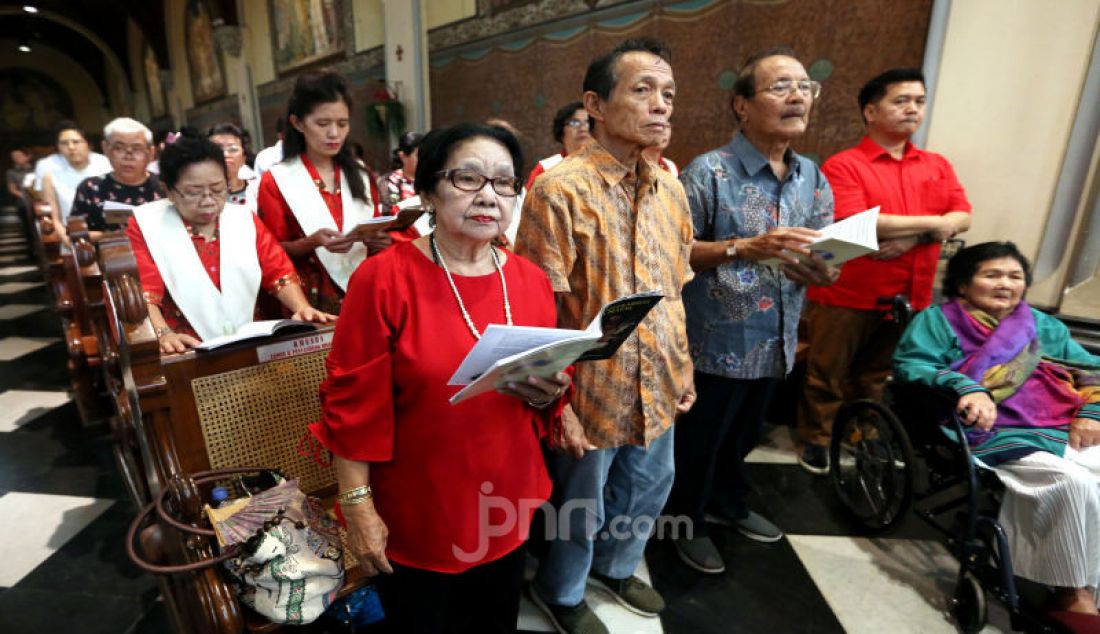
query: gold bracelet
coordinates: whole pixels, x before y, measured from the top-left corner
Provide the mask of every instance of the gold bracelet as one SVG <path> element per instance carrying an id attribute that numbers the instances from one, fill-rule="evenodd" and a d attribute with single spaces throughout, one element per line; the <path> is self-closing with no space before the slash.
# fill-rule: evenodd
<path id="1" fill-rule="evenodd" d="M 351 489 L 340 493 L 336 496 L 336 500 L 342 505 L 353 505 L 362 503 L 372 498 L 372 491 L 369 484 Z"/>

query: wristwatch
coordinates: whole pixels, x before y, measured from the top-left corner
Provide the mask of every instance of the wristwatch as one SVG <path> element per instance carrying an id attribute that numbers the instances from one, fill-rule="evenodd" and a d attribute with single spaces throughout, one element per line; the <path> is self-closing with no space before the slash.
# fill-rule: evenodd
<path id="1" fill-rule="evenodd" d="M 737 250 L 736 241 L 731 239 L 727 244 L 725 251 L 725 255 L 730 259 L 736 259 L 737 255 Z"/>

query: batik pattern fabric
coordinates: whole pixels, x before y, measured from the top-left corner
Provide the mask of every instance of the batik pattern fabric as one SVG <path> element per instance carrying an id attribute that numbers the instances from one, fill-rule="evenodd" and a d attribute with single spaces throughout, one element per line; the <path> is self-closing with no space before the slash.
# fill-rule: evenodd
<path id="1" fill-rule="evenodd" d="M 640 159 L 636 171 L 629 170 L 594 140 L 537 179 L 526 198 L 517 238 L 518 252 L 543 268 L 560 300 L 559 327 L 584 329 L 608 301 L 639 292 L 657 290 L 665 295 L 611 359 L 577 364 L 572 405 L 593 444 L 602 448 L 649 444 L 671 426 L 676 415 L 675 405 L 691 378 L 681 288 L 692 276 L 689 260 L 692 241 L 691 220 L 683 190 L 676 178 Z"/>
<path id="2" fill-rule="evenodd" d="M 798 325 L 807 288 L 790 280 L 778 268 L 745 259 L 737 259 L 700 272 L 683 290 L 692 358 L 696 371 L 737 379 L 781 378 L 792 370 L 798 338 Z M 819 230 L 833 220 L 833 196 L 827 181 L 814 162 L 788 149 L 785 159 L 787 173 L 782 181 L 776 177 L 767 160 L 740 132 L 728 145 L 697 157 L 681 174 L 690 207 L 696 240 L 710 242 L 759 236 L 777 227 L 804 227 Z"/>

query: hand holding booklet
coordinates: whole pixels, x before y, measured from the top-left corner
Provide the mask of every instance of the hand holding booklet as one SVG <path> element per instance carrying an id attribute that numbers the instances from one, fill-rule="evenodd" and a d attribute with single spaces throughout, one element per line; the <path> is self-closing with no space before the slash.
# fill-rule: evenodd
<path id="1" fill-rule="evenodd" d="M 528 376 L 550 377 L 578 361 L 600 360 L 610 358 L 663 296 L 660 292 L 650 291 L 617 299 L 606 305 L 585 330 L 546 328 L 491 324 L 457 369 L 447 385 L 466 385 L 449 400 L 453 405 L 479 394 L 494 390 L 506 383 L 526 381 Z"/>
<path id="2" fill-rule="evenodd" d="M 421 206 L 419 197 L 413 197 L 401 202 L 397 206 L 398 214 L 383 215 L 372 218 L 348 230 L 345 235 L 352 236 L 359 240 L 365 239 L 383 231 L 400 231 L 406 229 L 419 219 L 421 215 L 425 213 L 425 209 Z"/>
<path id="3" fill-rule="evenodd" d="M 245 340 L 270 336 L 277 334 L 285 334 L 315 330 L 316 326 L 309 322 L 290 319 L 255 321 L 243 325 L 233 334 L 207 339 L 194 348 L 198 350 L 209 351 L 230 344 Z"/>
<path id="4" fill-rule="evenodd" d="M 807 246 L 808 250 L 817 253 L 830 265 L 837 265 L 861 256 L 878 251 L 877 230 L 877 223 L 880 207 L 876 207 L 853 215 L 821 229 L 821 236 Z M 779 267 L 783 262 L 778 258 L 770 258 L 761 263 Z M 803 254 L 796 254 L 802 260 L 808 259 Z"/>

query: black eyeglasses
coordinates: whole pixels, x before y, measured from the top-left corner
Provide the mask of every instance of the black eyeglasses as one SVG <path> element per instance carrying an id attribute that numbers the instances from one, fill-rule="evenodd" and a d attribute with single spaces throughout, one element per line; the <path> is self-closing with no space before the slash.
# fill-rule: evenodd
<path id="1" fill-rule="evenodd" d="M 493 191 L 502 196 L 512 197 L 518 195 L 520 184 L 519 179 L 510 176 L 489 178 L 471 169 L 451 169 L 440 171 L 435 174 L 448 179 L 454 187 L 462 191 L 471 192 L 476 192 L 481 190 L 487 182 L 491 184 Z"/>

